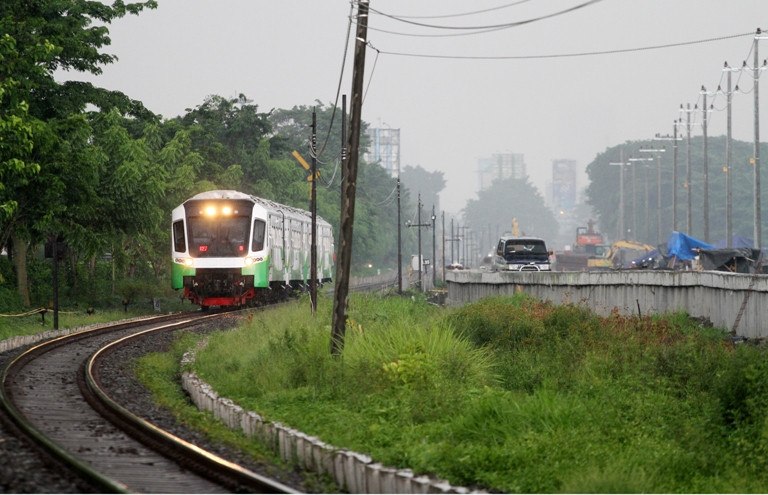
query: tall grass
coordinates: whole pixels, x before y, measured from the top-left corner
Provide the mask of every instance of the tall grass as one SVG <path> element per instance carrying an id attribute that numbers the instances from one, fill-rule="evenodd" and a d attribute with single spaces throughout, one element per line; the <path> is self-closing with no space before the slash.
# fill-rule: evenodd
<path id="1" fill-rule="evenodd" d="M 195 370 L 221 393 L 271 419 L 281 421 L 336 445 L 367 453 L 380 462 L 445 477 L 454 483 L 509 492 L 764 492 L 768 477 L 764 470 L 768 432 L 768 366 L 763 348 L 732 345 L 722 330 L 703 327 L 683 313 L 657 317 L 597 316 L 575 305 L 555 306 L 521 295 L 491 298 L 456 309 L 440 309 L 418 300 L 353 295 L 342 358 L 330 356 L 330 301 L 321 299 L 315 319 L 310 317 L 306 299 L 284 309 L 255 313 L 249 323 L 239 330 L 212 335 L 207 348 L 199 352 Z"/>

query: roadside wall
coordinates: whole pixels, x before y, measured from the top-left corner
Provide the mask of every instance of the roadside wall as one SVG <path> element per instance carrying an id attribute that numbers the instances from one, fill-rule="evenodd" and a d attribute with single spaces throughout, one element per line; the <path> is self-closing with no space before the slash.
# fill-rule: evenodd
<path id="1" fill-rule="evenodd" d="M 708 271 L 655 271 L 637 270 L 593 272 L 489 272 L 464 270 L 445 272 L 448 290 L 447 305 L 460 305 L 493 295 L 512 294 L 519 290 L 540 299 L 558 304 L 570 303 L 587 306 L 598 314 L 607 315 L 615 310 L 623 314 L 663 314 L 683 310 L 692 316 L 707 318 L 717 327 L 722 327 L 736 334 L 750 338 L 768 337 L 768 276 Z"/>

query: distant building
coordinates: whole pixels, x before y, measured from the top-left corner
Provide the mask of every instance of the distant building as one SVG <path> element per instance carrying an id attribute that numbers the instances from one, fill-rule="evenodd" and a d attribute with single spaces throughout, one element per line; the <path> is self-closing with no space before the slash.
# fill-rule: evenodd
<path id="1" fill-rule="evenodd" d="M 552 167 L 552 205 L 554 210 L 558 212 L 563 210 L 567 210 L 576 205 L 577 197 L 577 186 L 576 182 L 577 170 L 577 162 L 574 160 L 563 159 L 553 160 Z"/>
<path id="2" fill-rule="evenodd" d="M 478 159 L 479 190 L 484 190 L 490 187 L 496 181 L 510 178 L 523 179 L 527 176 L 526 171 L 526 167 L 523 154 L 509 153 L 497 153 L 488 158 Z"/>
<path id="3" fill-rule="evenodd" d="M 368 150 L 364 155 L 365 161 L 371 163 L 378 163 L 387 170 L 388 174 L 392 177 L 399 177 L 400 169 L 400 129 L 386 128 L 367 128 L 367 134 L 370 139 L 370 146 Z"/>

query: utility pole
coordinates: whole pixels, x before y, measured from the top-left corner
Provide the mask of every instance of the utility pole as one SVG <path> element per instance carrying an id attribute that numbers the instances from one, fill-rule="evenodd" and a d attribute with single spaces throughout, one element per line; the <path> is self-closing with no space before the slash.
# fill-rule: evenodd
<path id="1" fill-rule="evenodd" d="M 419 287 L 420 291 L 424 292 L 422 277 L 422 274 L 424 265 L 422 257 L 421 227 L 428 228 L 434 225 L 434 215 L 432 215 L 432 223 L 421 223 L 421 211 L 422 205 L 419 192 L 418 199 L 417 224 L 411 224 L 410 221 L 406 222 L 407 227 L 418 227 L 418 254 L 419 276 Z M 433 237 L 433 243 L 434 241 L 434 235 Z"/>
<path id="2" fill-rule="evenodd" d="M 726 244 L 728 248 L 732 247 L 732 239 L 733 235 L 732 224 L 732 97 L 733 93 L 731 85 L 732 83 L 732 73 L 737 70 L 730 67 L 726 61 L 724 65 L 723 71 L 727 72 L 727 92 L 726 96 L 727 106 L 727 128 L 726 151 L 726 164 L 725 168 L 726 178 Z M 720 86 L 717 90 L 721 92 Z"/>
<path id="3" fill-rule="evenodd" d="M 690 236 L 692 233 L 692 198 L 691 175 L 691 113 L 690 102 L 685 109 L 681 103 L 680 108 L 680 112 L 686 112 L 687 157 L 686 164 L 686 180 L 685 185 L 687 197 L 686 234 Z"/>
<path id="4" fill-rule="evenodd" d="M 364 76 L 369 0 L 360 0 L 358 4 L 357 24 L 352 87 L 352 97 L 350 117 L 350 133 L 347 145 L 349 160 L 344 162 L 341 195 L 340 230 L 340 246 L 337 267 L 331 342 L 331 355 L 340 355 L 344 346 L 351 261 L 358 158 L 361 126 L 361 111 L 364 86 L 363 82 Z"/>
<path id="5" fill-rule="evenodd" d="M 310 280 L 310 297 L 311 313 L 314 318 L 316 312 L 317 298 L 317 223 L 316 200 L 317 162 L 316 151 L 316 112 L 313 107 L 312 120 L 311 151 L 310 203 L 311 221 Z"/>
<path id="6" fill-rule="evenodd" d="M 442 256 L 441 271 L 441 279 L 444 284 L 445 282 L 445 265 L 446 267 L 445 258 L 445 243 L 446 239 L 445 234 L 445 210 L 441 214 L 442 229 L 441 230 L 442 246 L 441 244 L 442 249 L 442 253 L 441 258 Z"/>
<path id="7" fill-rule="evenodd" d="M 707 105 L 707 98 L 708 94 L 703 84 L 701 88 L 701 93 L 703 97 L 703 108 L 702 113 L 703 119 L 702 123 L 703 139 L 703 163 L 704 197 L 703 201 L 704 217 L 704 241 L 709 244 L 710 242 L 709 199 L 708 158 L 708 114 L 710 110 Z"/>
<path id="8" fill-rule="evenodd" d="M 397 253 L 397 267 L 398 289 L 398 294 L 402 294 L 402 259 L 401 236 L 401 200 L 400 179 L 398 173 L 397 184 L 397 242 L 398 246 Z"/>
<path id="9" fill-rule="evenodd" d="M 677 126 L 678 122 L 676 119 L 673 126 L 673 165 L 673 201 L 674 205 L 673 218 L 673 231 L 677 232 L 678 230 L 677 216 L 678 180 L 678 147 L 677 143 L 678 139 L 677 132 Z"/>
<path id="10" fill-rule="evenodd" d="M 753 155 L 754 177 L 754 237 L 755 247 L 759 249 L 762 247 L 761 232 L 761 209 L 760 186 L 760 142 L 759 119 L 759 71 L 768 68 L 765 60 L 762 67 L 758 67 L 759 62 L 758 51 L 759 40 L 768 38 L 762 35 L 762 31 L 759 27 L 756 31 L 754 43 L 754 135 Z"/>
<path id="11" fill-rule="evenodd" d="M 454 220 L 452 217 L 451 222 L 451 239 L 450 237 L 451 245 L 451 264 L 453 264 L 455 260 L 455 251 L 454 246 L 456 235 L 455 237 L 454 228 Z"/>
<path id="12" fill-rule="evenodd" d="M 433 290 L 436 289 L 436 234 L 435 223 L 436 217 L 434 204 L 432 207 L 432 213 L 431 217 L 432 221 L 433 240 L 432 245 L 432 262 L 433 286 Z"/>

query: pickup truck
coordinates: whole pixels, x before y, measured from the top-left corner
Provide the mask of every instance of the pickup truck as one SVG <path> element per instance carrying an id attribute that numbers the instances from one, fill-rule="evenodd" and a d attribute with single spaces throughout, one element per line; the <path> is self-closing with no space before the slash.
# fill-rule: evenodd
<path id="1" fill-rule="evenodd" d="M 550 256 L 552 252 L 548 250 L 545 242 L 542 238 L 534 237 L 503 236 L 499 240 L 494 261 L 494 269 L 501 271 L 551 271 L 551 265 Z"/>

